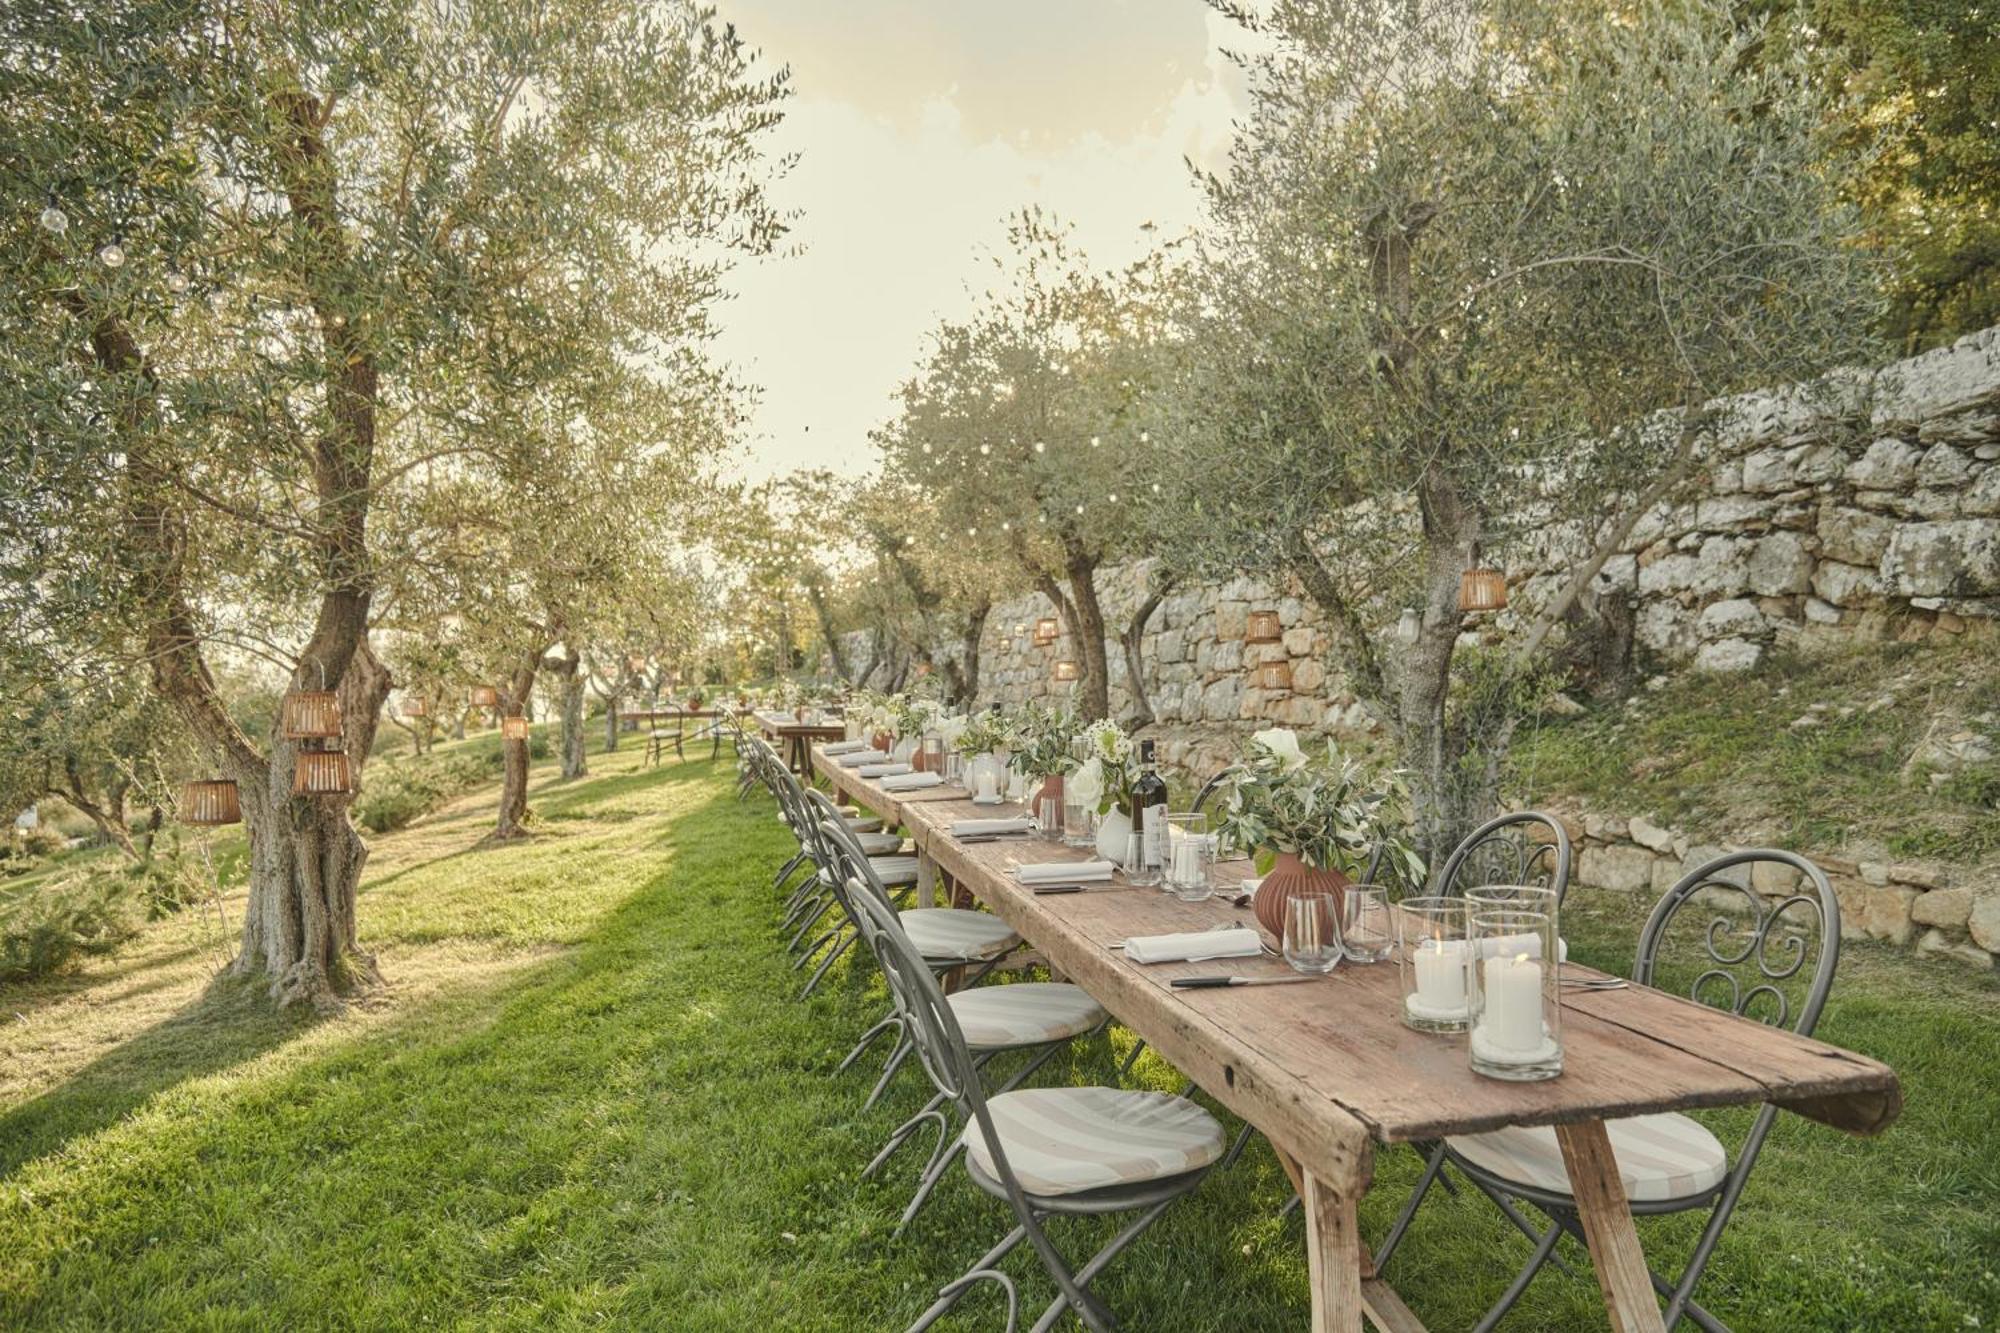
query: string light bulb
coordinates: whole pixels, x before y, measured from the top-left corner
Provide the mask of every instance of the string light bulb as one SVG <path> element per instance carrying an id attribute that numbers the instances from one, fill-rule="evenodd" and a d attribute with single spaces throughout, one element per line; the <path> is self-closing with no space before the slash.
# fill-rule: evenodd
<path id="1" fill-rule="evenodd" d="M 169 292 L 177 295 L 185 293 L 188 289 L 190 284 L 188 277 L 177 270 L 170 270 L 166 275 L 164 281 Z"/>
<path id="2" fill-rule="evenodd" d="M 1097 448 L 1100 444 L 1100 436 L 1094 434 L 1090 438 L 1089 444 L 1093 448 Z"/>
<path id="3" fill-rule="evenodd" d="M 1034 453 L 1041 454 L 1045 452 L 1046 446 L 1044 441 L 1038 440 L 1033 445 Z"/>
<path id="4" fill-rule="evenodd" d="M 123 267 L 126 261 L 126 251 L 119 240 L 114 239 L 103 246 L 97 251 L 97 259 L 106 268 L 115 270 Z"/>
<path id="5" fill-rule="evenodd" d="M 47 231 L 53 235 L 61 236 L 68 230 L 69 220 L 65 212 L 52 201 L 39 214 L 39 224 Z"/>

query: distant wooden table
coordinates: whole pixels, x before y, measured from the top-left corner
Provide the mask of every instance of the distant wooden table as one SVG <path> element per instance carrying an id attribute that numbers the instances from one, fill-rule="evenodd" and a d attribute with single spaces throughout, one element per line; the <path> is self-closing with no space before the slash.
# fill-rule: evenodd
<path id="1" fill-rule="evenodd" d="M 1903 1100 L 1895 1072 L 1874 1060 L 1645 987 L 1564 995 L 1564 1074 L 1542 1083 L 1506 1083 L 1471 1073 L 1463 1039 L 1417 1033 L 1400 1022 L 1401 984 L 1395 965 L 1347 966 L 1313 985 L 1174 991 L 1172 978 L 1216 973 L 1216 963 L 1135 965 L 1113 944 L 1131 936 L 1211 928 L 1232 910 L 1223 896 L 1190 905 L 1152 888 L 1111 888 L 1038 898 L 1008 873 L 1013 864 L 1087 859 L 1083 851 L 1034 840 L 962 845 L 948 833 L 952 821 L 994 813 L 938 789 L 896 795 L 817 752 L 814 763 L 841 794 L 903 825 L 919 849 L 922 874 L 949 878 L 976 897 L 1202 1089 L 1267 1134 L 1305 1203 L 1313 1333 L 1358 1332 L 1364 1317 L 1394 1333 L 1418 1333 L 1424 1326 L 1375 1272 L 1357 1228 L 1356 1206 L 1371 1181 L 1374 1144 L 1423 1141 L 1517 1125 L 1554 1125 L 1613 1330 L 1658 1333 L 1662 1320 L 1604 1122 L 1644 1113 L 1769 1102 L 1855 1135 L 1878 1134 L 1898 1115 Z M 1246 957 L 1226 964 L 1236 974 L 1287 974 L 1282 961 Z M 1241 876 L 1240 864 L 1218 866 L 1219 878 Z M 1591 969 L 1566 964 L 1565 973 L 1597 976 Z"/>
<path id="2" fill-rule="evenodd" d="M 759 711 L 754 715 L 761 733 L 776 745 L 781 745 L 788 765 L 802 780 L 810 780 L 812 775 L 812 745 L 821 742 L 845 739 L 845 725 L 843 721 L 800 722 L 790 713 Z"/>

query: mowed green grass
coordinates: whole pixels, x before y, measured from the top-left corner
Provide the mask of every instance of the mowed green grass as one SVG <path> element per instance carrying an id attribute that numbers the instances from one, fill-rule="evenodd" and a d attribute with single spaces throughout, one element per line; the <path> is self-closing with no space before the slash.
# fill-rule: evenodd
<path id="1" fill-rule="evenodd" d="M 884 1006 L 879 978 L 857 963 L 804 1005 L 778 939 L 771 874 L 790 850 L 768 800 L 734 801 L 728 761 L 637 771 L 633 752 L 592 758 L 599 777 L 536 790 L 542 832 L 532 843 L 480 851 L 490 792 L 378 842 L 361 913 L 389 986 L 337 1020 L 270 1014 L 253 994 L 207 980 L 228 942 L 184 919 L 80 977 L 0 1002 L 0 1328 L 885 1330 L 901 1328 L 1011 1223 L 1002 1208 L 954 1173 L 908 1235 L 890 1235 L 918 1166 L 914 1153 L 865 1186 L 856 1169 L 928 1093 L 912 1069 L 873 1113 L 860 1110 L 875 1063 L 838 1075 L 833 1066 Z M 2000 1325 L 2000 1151 L 2000 986 L 1961 970 L 1856 947 L 1821 1033 L 1890 1061 L 1904 1074 L 1910 1107 L 1889 1135 L 1865 1142 L 1786 1116 L 1701 1292 L 1739 1330 L 1959 1329 Z M 1307 1309 L 1302 1220 L 1278 1215 L 1289 1188 L 1263 1143 L 1172 1211 L 1099 1284 L 1127 1328 L 1160 1331 L 1299 1329 Z M 1430 1203 L 1388 1274 L 1434 1329 L 1466 1327 L 1509 1280 L 1526 1244 L 1468 1191 Z M 1586 1261 L 1582 1281 L 1548 1270 L 1505 1328 L 1569 1330 L 1605 1325 Z M 1624 967 L 1637 921 L 1635 904 L 1593 898 L 1571 915 L 1569 933 L 1585 960 Z M 1042 1071 L 1049 1081 L 1110 1081 L 1130 1037 L 1114 1030 Z M 1381 1153 L 1363 1225 L 1378 1235 L 1416 1173 L 1411 1153 Z M 1692 1244 L 1693 1224 L 1668 1219 L 1641 1231 L 1656 1261 L 1669 1266 Z M 971 1296 L 949 1328 L 999 1329 L 1001 1304 L 990 1288 Z M 1081 1256 L 1108 1234 L 1105 1223 L 1067 1224 L 1054 1233 Z M 1024 1328 L 1052 1290 L 1023 1254 Z M 1177 1086 L 1175 1074 L 1150 1056 L 1138 1073 L 1158 1087 Z M 1748 1116 L 1716 1119 L 1725 1136 Z"/>

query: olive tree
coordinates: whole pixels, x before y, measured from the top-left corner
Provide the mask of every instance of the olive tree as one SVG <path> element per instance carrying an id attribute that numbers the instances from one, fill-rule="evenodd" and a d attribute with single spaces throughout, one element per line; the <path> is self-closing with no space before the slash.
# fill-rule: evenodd
<path id="1" fill-rule="evenodd" d="M 1376 6 L 1280 0 L 1263 16 L 1237 14 L 1269 35 L 1270 53 L 1248 63 L 1255 98 L 1224 173 L 1209 179 L 1202 313 L 1176 415 L 1168 540 L 1188 563 L 1257 573 L 1300 589 L 1323 613 L 1348 684 L 1391 730 L 1417 780 L 1425 847 L 1435 856 L 1496 805 L 1500 760 L 1557 628 L 1588 599 L 1593 578 L 1645 515 L 1692 473 L 1732 390 L 1798 381 L 1869 354 L 1870 275 L 1821 161 L 1809 72 L 1709 0 L 1619 10 L 1459 0 Z M 1458 591 L 1464 570 L 1556 533 L 1576 533 L 1566 579 L 1539 605 L 1517 605 L 1498 651 L 1467 647 Z M 1381 634 L 1407 608 L 1413 633 Z"/>
<path id="2" fill-rule="evenodd" d="M 759 143 L 785 87 L 754 75 L 738 38 L 692 3 L 373 5 L 350 1 L 263 7 L 129 0 L 85 7 L 13 6 L 0 24 L 0 137 L 8 158 L 0 248 L 13 290 L 0 311 L 0 419 L 30 507 L 8 509 L 0 553 L 50 577 L 36 608 L 54 634 L 116 632 L 139 642 L 153 686 L 239 788 L 251 845 L 251 885 L 236 973 L 262 980 L 277 999 L 325 1004 L 373 969 L 358 945 L 354 895 L 366 852 L 341 794 L 294 795 L 295 742 L 259 743 L 231 718 L 208 661 L 217 641 L 245 643 L 281 662 L 295 689 L 332 689 L 342 702 L 342 744 L 358 779 L 391 681 L 368 639 L 376 596 L 416 540 L 395 521 L 424 507 L 396 501 L 455 465 L 505 473 L 473 408 L 534 388 L 582 347 L 643 358 L 657 328 L 679 337 L 713 293 L 713 278 L 691 290 L 675 254 L 766 249 L 784 225 L 764 201 Z"/>

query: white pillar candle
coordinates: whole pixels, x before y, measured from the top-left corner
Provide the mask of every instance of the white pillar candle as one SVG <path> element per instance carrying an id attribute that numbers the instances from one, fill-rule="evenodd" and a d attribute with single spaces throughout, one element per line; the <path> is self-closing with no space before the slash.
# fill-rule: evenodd
<path id="1" fill-rule="evenodd" d="M 1485 1041 L 1493 1048 L 1530 1055 L 1540 1050 L 1543 1044 L 1542 997 L 1542 965 L 1524 953 L 1511 957 L 1488 958 L 1483 961 L 1484 1007 L 1479 1024 Z"/>
<path id="2" fill-rule="evenodd" d="M 1466 942 L 1433 938 L 1421 942 L 1414 954 L 1414 968 L 1418 1002 L 1425 1007 L 1437 1013 L 1456 1012 L 1462 1014 L 1467 1002 Z"/>
<path id="3" fill-rule="evenodd" d="M 989 802 L 997 799 L 998 793 L 996 776 L 990 766 L 981 768 L 978 779 L 977 795 L 980 800 Z"/>

